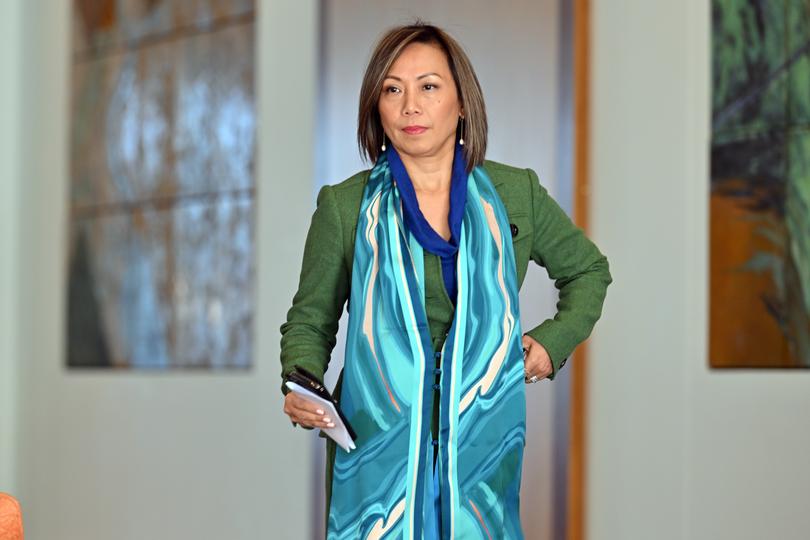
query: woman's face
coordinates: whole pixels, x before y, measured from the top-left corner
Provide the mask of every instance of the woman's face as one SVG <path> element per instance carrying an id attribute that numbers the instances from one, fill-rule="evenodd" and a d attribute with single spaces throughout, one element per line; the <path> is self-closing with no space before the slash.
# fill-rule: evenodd
<path id="1" fill-rule="evenodd" d="M 460 106 L 457 90 L 445 53 L 435 44 L 413 43 L 406 47 L 392 65 L 384 80 L 378 103 L 378 108 L 385 134 L 400 155 L 415 158 L 435 156 L 453 152 L 458 118 L 464 113 Z"/>

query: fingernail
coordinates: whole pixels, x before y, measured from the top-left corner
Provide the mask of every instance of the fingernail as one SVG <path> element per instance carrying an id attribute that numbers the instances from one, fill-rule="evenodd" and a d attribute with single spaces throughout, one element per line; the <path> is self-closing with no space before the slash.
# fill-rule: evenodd
<path id="1" fill-rule="evenodd" d="M 327 426 L 331 428 L 335 427 L 334 423 L 328 423 Z"/>
<path id="2" fill-rule="evenodd" d="M 330 418 L 326 417 L 322 420 L 327 423 L 331 423 L 332 422 Z"/>
<path id="3" fill-rule="evenodd" d="M 324 411 L 320 409 L 317 409 L 316 413 L 317 412 L 319 414 L 323 415 L 324 413 Z"/>

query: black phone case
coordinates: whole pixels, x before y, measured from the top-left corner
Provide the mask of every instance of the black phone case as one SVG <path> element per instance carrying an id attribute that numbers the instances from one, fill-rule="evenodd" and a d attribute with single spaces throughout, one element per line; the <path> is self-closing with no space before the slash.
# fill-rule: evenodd
<path id="1" fill-rule="evenodd" d="M 311 391 L 316 395 L 332 403 L 346 428 L 353 441 L 357 438 L 356 434 L 351 425 L 344 415 L 337 402 L 323 384 L 318 380 L 316 376 L 304 368 L 299 366 L 295 366 L 293 371 L 288 374 L 287 379 Z"/>

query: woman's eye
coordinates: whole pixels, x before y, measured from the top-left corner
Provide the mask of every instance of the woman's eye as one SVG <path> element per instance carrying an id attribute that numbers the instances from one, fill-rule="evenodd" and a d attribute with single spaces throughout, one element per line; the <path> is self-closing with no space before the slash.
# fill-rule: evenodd
<path id="1" fill-rule="evenodd" d="M 437 86 L 433 84 L 429 83 L 427 84 L 425 84 L 423 88 L 427 89 L 428 90 L 437 88 Z"/>
<path id="2" fill-rule="evenodd" d="M 400 90 L 396 87 L 394 86 L 390 86 L 385 89 L 386 94 L 387 93 L 394 93 L 399 91 Z"/>

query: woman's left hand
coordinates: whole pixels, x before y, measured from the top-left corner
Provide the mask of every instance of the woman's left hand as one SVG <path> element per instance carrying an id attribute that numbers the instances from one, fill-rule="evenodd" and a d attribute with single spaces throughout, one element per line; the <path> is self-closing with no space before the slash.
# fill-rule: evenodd
<path id="1" fill-rule="evenodd" d="M 531 337 L 527 335 L 522 335 L 522 343 L 524 350 L 524 380 L 528 383 L 532 382 L 531 378 L 536 375 L 536 382 L 549 376 L 553 371 L 551 360 L 546 350 L 541 344 Z"/>

